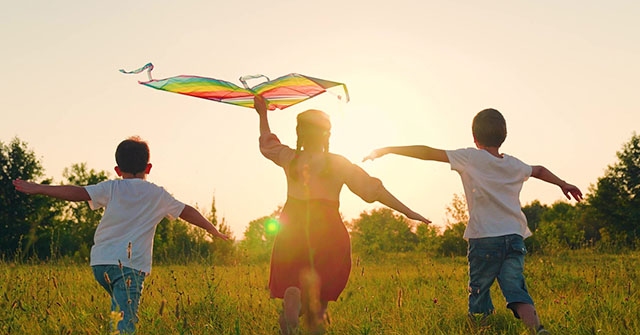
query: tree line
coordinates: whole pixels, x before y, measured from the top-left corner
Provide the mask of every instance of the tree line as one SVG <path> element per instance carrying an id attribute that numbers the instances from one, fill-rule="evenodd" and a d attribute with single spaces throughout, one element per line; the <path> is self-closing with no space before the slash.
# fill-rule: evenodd
<path id="1" fill-rule="evenodd" d="M 560 201 L 550 205 L 543 204 L 536 200 L 523 207 L 530 230 L 535 233 L 525 241 L 530 252 L 552 252 L 565 249 L 594 248 L 604 251 L 615 251 L 640 248 L 640 135 L 634 134 L 617 153 L 617 159 L 590 188 L 583 202 L 575 205 Z M 4 258 L 25 259 L 29 258 L 42 259 L 70 258 L 81 262 L 88 259 L 95 229 L 102 215 L 102 210 L 92 211 L 86 202 L 71 203 L 42 196 L 30 196 L 13 191 L 12 179 L 34 180 L 51 185 L 54 179 L 44 177 L 42 165 L 32 150 L 21 139 L 15 138 L 7 144 L 0 142 L 0 254 Z M 383 208 L 361 213 L 359 217 L 347 223 L 352 239 L 352 246 L 355 253 L 368 256 L 402 252 L 421 252 L 437 255 L 465 255 L 467 242 L 462 238 L 468 219 L 464 196 L 455 194 L 446 210 L 447 224 L 443 229 L 433 225 L 417 225 L 391 210 Z M 161 262 L 210 261 L 215 263 L 246 262 L 261 262 L 269 259 L 271 246 L 278 230 L 278 208 L 273 213 L 249 222 L 240 243 L 211 240 L 204 232 L 181 221 L 164 219 L 158 226 L 154 242 L 154 260 Z M 64 170 L 62 184 L 83 185 L 93 184 L 109 179 L 109 173 L 88 168 L 84 162 L 72 165 Z M 231 231 L 224 218 L 218 219 L 213 197 L 211 207 L 203 213 L 222 233 L 230 235 Z"/>

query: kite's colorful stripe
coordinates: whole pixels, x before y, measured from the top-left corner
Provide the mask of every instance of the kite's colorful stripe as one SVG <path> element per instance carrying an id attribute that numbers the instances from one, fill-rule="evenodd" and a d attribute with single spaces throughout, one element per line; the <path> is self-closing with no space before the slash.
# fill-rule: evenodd
<path id="1" fill-rule="evenodd" d="M 150 63 L 139 69 L 128 72 L 119 70 L 124 73 L 139 73 L 148 69 L 149 81 L 139 83 L 141 84 L 161 90 L 247 107 L 252 108 L 254 95 L 261 95 L 267 101 L 270 110 L 283 109 L 325 92 L 327 88 L 342 86 L 344 90 L 346 101 L 348 101 L 348 93 L 344 84 L 310 77 L 294 73 L 269 81 L 262 83 L 250 88 L 246 87 L 245 79 L 241 78 L 246 88 L 242 88 L 232 83 L 226 81 L 210 78 L 195 76 L 188 76 L 182 75 L 159 80 L 152 79 L 150 73 L 154 66 Z M 246 78 L 255 78 L 260 76 L 247 76 Z"/>

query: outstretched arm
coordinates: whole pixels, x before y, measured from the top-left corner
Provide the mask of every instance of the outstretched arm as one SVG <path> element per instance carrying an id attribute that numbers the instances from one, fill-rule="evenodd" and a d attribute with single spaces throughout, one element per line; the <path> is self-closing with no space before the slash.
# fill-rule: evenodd
<path id="1" fill-rule="evenodd" d="M 421 221 L 425 223 L 431 223 L 427 219 L 410 209 L 389 192 L 383 185 L 379 179 L 370 176 L 362 169 L 356 165 L 350 163 L 348 160 L 344 159 L 345 169 L 345 183 L 351 191 L 367 202 L 371 203 L 377 201 L 393 209 L 402 213 L 411 219 Z"/>
<path id="2" fill-rule="evenodd" d="M 267 114 L 267 106 L 265 101 L 262 96 L 256 95 L 254 98 L 254 107 L 257 112 L 259 116 L 259 124 L 260 136 L 265 135 L 271 133 L 268 121 Z"/>
<path id="3" fill-rule="evenodd" d="M 424 217 L 423 216 L 412 210 L 405 205 L 388 191 L 383 185 L 379 196 L 377 200 L 381 203 L 393 209 L 402 213 L 410 219 L 415 220 L 421 221 L 428 224 L 432 222 Z"/>
<path id="4" fill-rule="evenodd" d="M 191 206 L 186 205 L 179 217 L 184 220 L 192 224 L 205 230 L 212 235 L 219 238 L 226 240 L 230 239 L 225 235 L 221 234 L 207 219 L 203 217 L 201 213 Z"/>
<path id="5" fill-rule="evenodd" d="M 418 145 L 414 146 L 409 146 L 387 147 L 376 149 L 362 160 L 365 161 L 369 159 L 372 160 L 383 156 L 387 154 L 395 154 L 419 159 L 426 160 L 431 160 L 443 162 L 449 162 L 448 156 L 444 150 L 429 147 L 427 146 Z"/>
<path id="6" fill-rule="evenodd" d="M 571 199 L 570 195 L 577 201 L 582 201 L 582 194 L 578 187 L 568 183 L 558 177 L 549 170 L 543 166 L 532 166 L 532 172 L 531 176 L 549 183 L 559 186 L 567 199 Z"/>
<path id="7" fill-rule="evenodd" d="M 16 190 L 28 194 L 37 194 L 44 195 L 68 201 L 87 201 L 91 200 L 89 195 L 84 187 L 72 185 L 49 185 L 39 184 L 18 179 L 13 181 Z"/>

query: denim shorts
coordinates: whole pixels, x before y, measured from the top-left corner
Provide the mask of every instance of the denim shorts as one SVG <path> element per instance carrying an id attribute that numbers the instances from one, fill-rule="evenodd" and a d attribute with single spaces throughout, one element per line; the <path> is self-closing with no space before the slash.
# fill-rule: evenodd
<path id="1" fill-rule="evenodd" d="M 496 278 L 507 303 L 507 308 L 511 309 L 517 319 L 519 317 L 513 304 L 518 303 L 524 303 L 533 305 L 533 301 L 528 292 L 523 273 L 526 250 L 522 236 L 515 234 L 501 236 L 473 239 L 469 239 L 468 253 L 469 271 L 469 314 L 483 314 L 487 315 L 495 311 L 490 296 L 490 288 Z"/>
<path id="2" fill-rule="evenodd" d="M 117 265 L 92 265 L 95 278 L 111 297 L 111 312 L 122 312 L 122 318 L 117 325 L 111 325 L 112 330 L 117 329 L 120 334 L 131 334 L 135 333 L 135 325 L 138 320 L 137 313 L 145 276 L 144 272 L 127 267 L 120 267 Z"/>

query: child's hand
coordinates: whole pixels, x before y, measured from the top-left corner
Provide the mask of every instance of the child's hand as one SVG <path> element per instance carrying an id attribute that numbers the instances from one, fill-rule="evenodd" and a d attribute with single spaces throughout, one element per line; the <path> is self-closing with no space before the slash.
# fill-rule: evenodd
<path id="1" fill-rule="evenodd" d="M 406 216 L 410 219 L 420 221 L 426 224 L 428 224 L 432 222 L 421 215 L 413 211 L 409 213 L 408 212 Z"/>
<path id="2" fill-rule="evenodd" d="M 579 188 L 571 184 L 565 183 L 561 186 L 562 191 L 569 200 L 571 199 L 570 195 L 576 200 L 579 202 L 583 199 L 582 193 L 579 189 Z"/>
<path id="3" fill-rule="evenodd" d="M 217 229 L 213 228 L 215 229 L 208 231 L 209 233 L 215 237 L 219 238 L 225 241 L 228 241 L 229 239 L 229 237 L 225 235 L 220 233 Z"/>
<path id="4" fill-rule="evenodd" d="M 38 184 L 18 179 L 17 179 L 13 181 L 13 185 L 15 186 L 15 190 L 25 193 L 30 194 L 35 194 L 37 193 L 40 186 L 40 184 Z"/>
<path id="5" fill-rule="evenodd" d="M 367 160 L 373 160 L 387 154 L 387 152 L 385 152 L 384 148 L 380 148 L 374 150 L 367 156 L 363 158 L 363 162 L 365 162 Z"/>
<path id="6" fill-rule="evenodd" d="M 265 100 L 262 96 L 258 95 L 254 95 L 254 107 L 255 109 L 258 113 L 260 115 L 266 114 L 268 107 Z"/>

